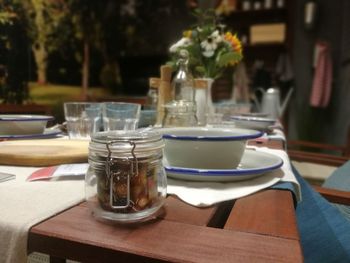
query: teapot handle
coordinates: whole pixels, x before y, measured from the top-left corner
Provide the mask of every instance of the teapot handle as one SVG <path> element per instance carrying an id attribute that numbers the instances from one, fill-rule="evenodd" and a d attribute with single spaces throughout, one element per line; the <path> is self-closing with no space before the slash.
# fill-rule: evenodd
<path id="1" fill-rule="evenodd" d="M 262 88 L 260 87 L 255 89 L 253 94 L 252 95 L 252 99 L 254 103 L 255 104 L 258 111 L 259 112 L 261 112 L 262 108 L 262 106 L 257 97 L 257 94 L 260 93 L 261 93 L 262 97 L 264 95 L 266 91 Z"/>
<path id="2" fill-rule="evenodd" d="M 261 88 L 263 87 L 259 87 L 255 89 L 254 93 L 258 92 L 262 93 L 260 94 L 262 95 L 266 92 L 265 89 Z"/>

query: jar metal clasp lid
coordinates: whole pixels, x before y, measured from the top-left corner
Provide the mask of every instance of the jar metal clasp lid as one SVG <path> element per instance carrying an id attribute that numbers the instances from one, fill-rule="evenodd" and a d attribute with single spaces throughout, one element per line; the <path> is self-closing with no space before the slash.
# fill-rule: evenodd
<path id="1" fill-rule="evenodd" d="M 106 171 L 107 178 L 107 182 L 109 182 L 110 192 L 110 204 L 111 208 L 116 209 L 121 209 L 129 207 L 131 202 L 130 195 L 130 177 L 133 175 L 138 176 L 138 162 L 136 156 L 134 152 L 136 146 L 135 142 L 128 140 L 114 140 L 106 143 L 107 151 L 108 149 L 108 154 L 105 167 Z M 114 184 L 114 180 L 121 181 L 125 179 L 122 173 L 123 169 L 118 169 L 118 159 L 112 157 L 112 152 L 110 146 L 116 143 L 128 143 L 132 146 L 131 151 L 132 158 L 127 157 L 119 158 L 119 162 L 120 164 L 120 159 L 127 163 L 130 168 L 130 172 L 127 172 L 126 181 L 126 196 L 122 198 L 119 197 L 114 194 L 115 192 L 113 188 Z M 116 172 L 111 168 L 117 166 Z"/>

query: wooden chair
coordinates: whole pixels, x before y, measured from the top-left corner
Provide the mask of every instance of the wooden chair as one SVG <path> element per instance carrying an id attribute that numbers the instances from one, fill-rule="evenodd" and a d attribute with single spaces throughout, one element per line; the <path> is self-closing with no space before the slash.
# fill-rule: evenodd
<path id="1" fill-rule="evenodd" d="M 347 142 L 345 146 L 334 145 L 330 144 L 326 144 L 304 141 L 294 141 L 292 140 L 288 141 L 288 153 L 291 159 L 294 160 L 306 161 L 320 164 L 333 165 L 337 166 L 341 165 L 347 161 L 350 157 L 350 129 L 349 129 Z"/>
<path id="2" fill-rule="evenodd" d="M 30 104 L 25 104 L 21 105 L 17 104 L 0 104 L 0 113 L 3 114 L 34 114 L 47 115 L 51 115 L 52 111 L 51 112 L 51 107 L 46 105 Z"/>
<path id="3" fill-rule="evenodd" d="M 306 165 L 311 165 L 318 168 L 314 170 L 319 172 L 329 167 L 333 167 L 333 171 L 329 173 L 332 174 L 338 167 L 343 165 L 350 160 L 350 127 L 348 128 L 347 141 L 344 146 L 303 141 L 288 141 L 287 152 L 292 162 L 297 169 L 295 161 L 303 163 Z M 315 190 L 332 203 L 350 205 L 350 189 L 344 190 L 326 188 L 316 184 L 313 186 Z M 327 180 L 327 177 L 322 179 Z M 313 184 L 312 179 L 310 184 Z M 350 170 L 348 175 L 350 177 Z"/>
<path id="4" fill-rule="evenodd" d="M 345 205 L 350 206 L 350 191 L 345 191 L 328 188 L 320 186 L 313 186 L 314 189 L 319 193 L 326 199 L 330 202 L 333 203 L 337 204 L 341 204 Z"/>
<path id="5" fill-rule="evenodd" d="M 145 105 L 147 101 L 147 98 L 144 96 L 112 96 L 108 98 L 101 98 L 96 101 L 101 102 L 119 102 L 134 103 L 138 103 L 142 105 Z"/>

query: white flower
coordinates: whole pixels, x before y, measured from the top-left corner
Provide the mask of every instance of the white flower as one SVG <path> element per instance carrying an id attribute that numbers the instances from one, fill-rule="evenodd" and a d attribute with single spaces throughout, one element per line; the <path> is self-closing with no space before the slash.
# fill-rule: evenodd
<path id="1" fill-rule="evenodd" d="M 210 36 L 205 40 L 200 43 L 202 49 L 203 49 L 202 53 L 205 57 L 209 57 L 213 56 L 215 51 L 217 48 L 217 44 L 214 40 L 212 36 Z"/>
<path id="2" fill-rule="evenodd" d="M 218 30 L 215 30 L 211 35 L 211 37 L 216 44 L 217 42 L 217 44 L 223 41 L 223 39 Z"/>
<path id="3" fill-rule="evenodd" d="M 177 52 L 178 48 L 190 46 L 188 45 L 192 44 L 192 42 L 190 38 L 182 37 L 184 38 L 182 38 L 176 43 L 172 45 L 169 49 L 170 52 L 173 53 Z"/>
<path id="4" fill-rule="evenodd" d="M 205 57 L 209 57 L 208 58 L 213 56 L 215 52 L 212 50 L 208 50 L 210 51 L 203 51 L 202 53 Z"/>

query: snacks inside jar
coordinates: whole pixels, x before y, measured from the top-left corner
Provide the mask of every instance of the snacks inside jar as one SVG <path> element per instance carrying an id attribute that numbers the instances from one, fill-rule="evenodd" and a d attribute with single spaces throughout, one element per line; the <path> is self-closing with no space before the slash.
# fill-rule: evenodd
<path id="1" fill-rule="evenodd" d="M 139 160 L 136 165 L 135 161 L 122 160 L 113 160 L 110 166 L 110 174 L 108 175 L 104 170 L 97 174 L 97 198 L 102 208 L 108 211 L 117 211 L 121 213 L 131 213 L 140 211 L 151 207 L 157 200 L 158 194 L 157 185 L 158 187 L 157 178 L 158 167 L 157 162 L 151 162 Z"/>

